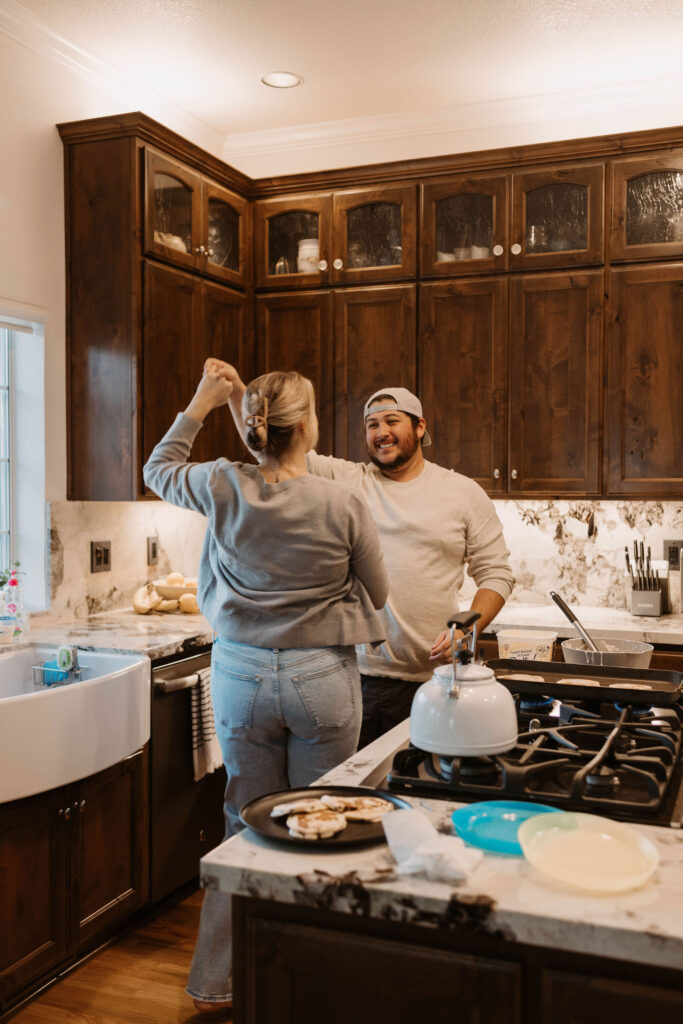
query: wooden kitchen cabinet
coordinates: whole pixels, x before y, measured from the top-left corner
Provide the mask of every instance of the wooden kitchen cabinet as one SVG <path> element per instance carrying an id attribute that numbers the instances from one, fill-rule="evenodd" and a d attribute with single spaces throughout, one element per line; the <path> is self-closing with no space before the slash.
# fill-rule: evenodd
<path id="1" fill-rule="evenodd" d="M 143 461 L 147 459 L 155 445 L 170 427 L 177 413 L 187 406 L 202 375 L 203 365 L 207 357 L 216 356 L 239 367 L 249 380 L 251 376 L 251 360 L 248 336 L 250 321 L 248 300 L 244 294 L 152 262 L 147 260 L 145 271 L 144 346 Z M 227 406 L 213 411 L 198 435 L 192 449 L 192 460 L 207 461 L 223 456 L 232 459 L 243 459 L 245 450 Z"/>
<path id="2" fill-rule="evenodd" d="M 149 254 L 180 266 L 240 287 L 245 287 L 248 282 L 250 238 L 249 209 L 247 200 L 176 160 L 172 160 L 149 147 L 145 152 L 145 251 Z"/>
<path id="3" fill-rule="evenodd" d="M 255 239 L 255 282 L 257 288 L 278 289 L 309 289 L 320 286 L 370 283 L 414 277 L 416 269 L 416 188 L 410 185 L 346 190 L 333 193 L 314 193 L 256 201 L 254 209 Z"/>
<path id="4" fill-rule="evenodd" d="M 363 404 L 372 392 L 391 382 L 414 390 L 416 385 L 415 337 L 416 327 L 416 285 L 386 285 L 373 287 L 289 294 L 262 295 L 257 297 L 257 356 L 259 373 L 277 369 L 294 369 L 311 379 L 316 389 L 320 435 L 319 452 L 357 461 L 367 461 L 363 423 Z"/>
<path id="5" fill-rule="evenodd" d="M 0 895 L 2 899 L 2 928 L 0 932 L 0 1013 L 26 988 L 61 964 L 77 959 L 81 952 L 126 920 L 148 900 L 149 878 L 147 845 L 148 812 L 147 754 L 144 750 L 87 779 L 48 792 L 0 806 Z"/>
<path id="6" fill-rule="evenodd" d="M 432 425 L 433 450 L 426 449 L 427 456 L 476 480 L 492 495 L 597 494 L 600 490 L 602 358 L 602 271 L 584 271 L 573 273 L 525 275 L 421 285 L 419 371 L 427 420 Z"/>
<path id="7" fill-rule="evenodd" d="M 192 396 L 206 355 L 222 355 L 250 368 L 251 279 L 247 179 L 140 113 L 60 125 L 65 154 L 67 274 L 67 495 L 70 500 L 135 500 L 146 495 L 141 471 L 150 451 Z M 226 454 L 225 437 L 232 443 L 234 428 L 219 411 L 201 432 L 194 453 L 198 459 Z M 183 239 L 182 248 L 213 247 L 215 258 L 167 245 L 170 237 Z M 160 211 L 169 214 L 165 222 L 155 219 Z"/>
<path id="8" fill-rule="evenodd" d="M 608 381 L 606 421 L 608 466 L 607 491 L 609 496 L 626 495 L 669 498 L 680 497 L 683 487 L 683 467 L 681 440 L 683 436 L 683 348 L 681 344 L 681 325 L 683 321 L 683 263 L 612 270 L 610 277 L 611 314 L 607 341 Z"/>
<path id="9" fill-rule="evenodd" d="M 613 160 L 610 165 L 612 202 L 610 213 L 610 258 L 614 261 L 655 260 L 670 260 L 683 256 L 683 150 Z"/>

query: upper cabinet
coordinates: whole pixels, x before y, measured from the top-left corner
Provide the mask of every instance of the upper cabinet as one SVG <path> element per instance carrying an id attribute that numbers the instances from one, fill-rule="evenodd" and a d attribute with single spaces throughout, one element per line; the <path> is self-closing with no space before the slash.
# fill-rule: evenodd
<path id="1" fill-rule="evenodd" d="M 292 289 L 344 284 L 382 282 L 412 277 L 415 273 L 416 203 L 416 186 L 390 186 L 326 193 L 316 193 L 263 200 L 255 202 L 256 270 L 256 287 L 272 289 Z"/>
<path id="2" fill-rule="evenodd" d="M 147 149 L 145 156 L 145 249 L 147 253 L 184 268 L 239 286 L 246 285 L 248 271 L 248 244 L 249 240 L 248 205 L 246 200 L 196 171 L 152 149 Z"/>
<path id="3" fill-rule="evenodd" d="M 642 157 L 620 159 L 612 161 L 612 205 L 610 230 L 611 258 L 616 261 L 628 260 L 667 259 L 683 256 L 683 151 Z"/>
<path id="4" fill-rule="evenodd" d="M 506 270 L 508 266 L 508 202 L 509 184 L 507 175 L 488 177 L 455 177 L 423 185 L 421 189 L 422 213 L 421 246 L 421 276 L 436 277 L 457 276 Z"/>
<path id="5" fill-rule="evenodd" d="M 512 174 L 512 199 L 510 241 L 510 269 L 545 269 L 603 263 L 604 164 L 599 164 L 560 165 L 540 170 Z"/>

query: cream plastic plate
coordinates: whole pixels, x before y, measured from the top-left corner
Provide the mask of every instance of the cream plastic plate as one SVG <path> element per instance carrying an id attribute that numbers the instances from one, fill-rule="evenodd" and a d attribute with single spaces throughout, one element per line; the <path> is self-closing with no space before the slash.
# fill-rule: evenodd
<path id="1" fill-rule="evenodd" d="M 178 599 L 184 594 L 191 593 L 197 595 L 197 581 L 194 580 L 190 582 L 186 581 L 184 585 L 168 585 L 162 580 L 155 580 L 152 584 L 162 598 L 171 600 Z"/>
<path id="2" fill-rule="evenodd" d="M 659 855 L 654 845 L 633 828 L 600 816 L 576 812 L 556 812 L 533 816 L 521 824 L 518 831 L 518 839 L 527 860 L 540 872 L 549 878 L 575 889 L 599 893 L 615 893 L 637 888 L 645 884 L 653 875 L 659 865 Z"/>

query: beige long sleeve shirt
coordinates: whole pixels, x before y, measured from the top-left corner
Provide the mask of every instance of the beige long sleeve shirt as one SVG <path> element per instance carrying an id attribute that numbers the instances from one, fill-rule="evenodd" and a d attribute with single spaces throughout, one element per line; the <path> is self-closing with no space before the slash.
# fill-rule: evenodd
<path id="1" fill-rule="evenodd" d="M 500 521 L 490 499 L 479 485 L 468 477 L 426 461 L 421 476 L 403 483 L 386 478 L 374 464 L 357 463 L 311 453 L 307 457 L 310 471 L 343 483 L 362 496 L 376 523 L 389 576 L 389 597 L 381 614 L 388 639 L 374 650 L 368 646 L 359 648 L 359 667 L 366 674 L 418 681 L 428 679 L 435 669 L 428 656 L 435 637 L 446 628 L 447 621 L 458 608 L 458 597 L 466 570 L 478 587 L 493 590 L 506 600 L 515 585 Z"/>

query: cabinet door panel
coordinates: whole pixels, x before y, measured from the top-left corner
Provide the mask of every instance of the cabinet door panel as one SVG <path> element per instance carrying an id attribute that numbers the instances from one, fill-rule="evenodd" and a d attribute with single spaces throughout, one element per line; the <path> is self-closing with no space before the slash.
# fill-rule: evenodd
<path id="1" fill-rule="evenodd" d="M 421 398 L 433 445 L 425 449 L 425 455 L 474 479 L 492 494 L 505 492 L 507 473 L 507 352 L 508 284 L 502 277 L 474 281 L 422 285 L 420 291 L 420 340 L 418 348 L 418 375 Z"/>
<path id="2" fill-rule="evenodd" d="M 553 494 L 600 493 L 600 424 L 602 377 L 602 325 L 603 275 L 599 270 L 573 274 L 527 276 L 511 281 L 510 342 L 510 433 L 509 484 L 511 492 L 549 492 Z"/>
<path id="3" fill-rule="evenodd" d="M 150 263 L 146 265 L 144 352 L 144 461 L 171 425 L 177 413 L 188 405 L 198 382 L 196 363 L 193 354 L 195 327 L 199 320 L 201 296 L 199 283 L 194 277 Z"/>
<path id="4" fill-rule="evenodd" d="M 335 455 L 357 461 L 367 461 L 363 421 L 363 408 L 368 397 L 381 387 L 404 386 L 415 392 L 416 382 L 416 289 L 414 284 L 339 291 L 334 294 L 335 373 L 336 409 Z"/>
<path id="5" fill-rule="evenodd" d="M 683 992 L 670 988 L 601 977 L 588 977 L 583 974 L 545 970 L 542 976 L 542 1019 L 558 1024 L 602 1024 L 607 1020 L 617 1021 L 621 1024 L 668 1024 L 683 1017 Z"/>
<path id="6" fill-rule="evenodd" d="M 679 497 L 683 488 L 683 403 L 683 347 L 681 343 L 681 325 L 683 321 L 683 264 L 612 271 L 610 282 L 611 319 L 608 343 L 608 435 L 609 457 L 608 493 Z"/>
<path id="7" fill-rule="evenodd" d="M 266 295 L 257 297 L 256 307 L 257 321 L 257 373 L 261 374 L 273 370 L 296 370 L 311 380 L 315 388 L 319 430 L 318 452 L 331 455 L 333 448 L 334 424 L 334 392 L 332 342 L 332 297 L 328 291 L 288 295 Z"/>
<path id="8" fill-rule="evenodd" d="M 248 275 L 248 259 L 250 248 L 251 226 L 247 201 L 214 182 L 202 180 L 202 222 L 201 239 L 207 251 L 204 271 L 208 275 L 228 283 L 244 286 Z"/>
<path id="9" fill-rule="evenodd" d="M 508 262 L 507 224 L 508 220 L 508 176 L 503 175 L 492 177 L 455 177 L 421 186 L 422 202 L 420 273 L 422 277 L 444 277 L 506 270 Z"/>
<path id="10" fill-rule="evenodd" d="M 480 1024 L 486 1022 L 517 1024 L 521 1021 L 521 966 L 500 960 L 432 949 L 423 949 L 417 945 L 258 918 L 249 921 L 246 956 L 249 969 L 244 1002 L 245 1020 L 249 1024 L 276 1020 L 282 1024 L 307 1024 L 324 1020 L 328 1024 L 376 1024 L 380 1021 L 395 1024 L 412 1024 L 425 1018 L 432 1024 Z M 429 1009 L 425 1015 L 425 992 Z"/>
<path id="11" fill-rule="evenodd" d="M 146 251 L 187 269 L 195 268 L 198 264 L 197 251 L 200 245 L 201 231 L 201 176 L 189 168 L 148 148 L 146 152 L 145 224 L 145 245 Z"/>
<path id="12" fill-rule="evenodd" d="M 329 194 L 316 193 L 276 199 L 257 201 L 254 206 L 255 256 L 255 282 L 257 287 L 278 288 L 312 288 L 329 283 L 330 244 L 332 199 Z"/>
<path id="13" fill-rule="evenodd" d="M 148 758 L 141 752 L 82 782 L 69 787 L 72 808 L 70 937 L 72 944 L 82 943 L 124 918 L 147 899 L 149 886 L 148 869 L 148 824 L 146 772 Z"/>
<path id="14" fill-rule="evenodd" d="M 416 269 L 416 190 L 414 185 L 355 190 L 335 193 L 333 199 L 333 223 L 332 270 L 334 283 L 355 284 L 374 281 L 384 281 L 400 278 L 414 277 Z"/>
<path id="15" fill-rule="evenodd" d="M 12 993 L 48 969 L 66 954 L 65 910 L 67 877 L 66 870 L 66 832 L 71 823 L 64 816 L 66 790 L 61 789 L 27 799 L 14 801 L 0 807 L 0 1012 Z"/>
<path id="16" fill-rule="evenodd" d="M 678 152 L 612 161 L 611 167 L 612 177 L 612 199 L 610 241 L 610 259 L 615 260 L 670 259 L 683 256 L 683 152 Z"/>
<path id="17" fill-rule="evenodd" d="M 252 378 L 251 349 L 248 342 L 250 297 L 217 285 L 206 283 L 201 286 L 202 304 L 202 316 L 193 351 L 192 376 L 195 387 L 201 378 L 205 359 L 210 356 L 217 357 L 236 366 L 245 381 Z M 210 461 L 222 456 L 232 460 L 252 460 L 238 434 L 227 405 L 210 412 L 197 438 L 192 453 L 192 459 L 198 461 Z"/>
<path id="18" fill-rule="evenodd" d="M 512 175 L 512 216 L 510 269 L 536 269 L 602 263 L 603 254 L 604 164 L 585 165 L 553 167 L 536 171 L 525 171 Z"/>

